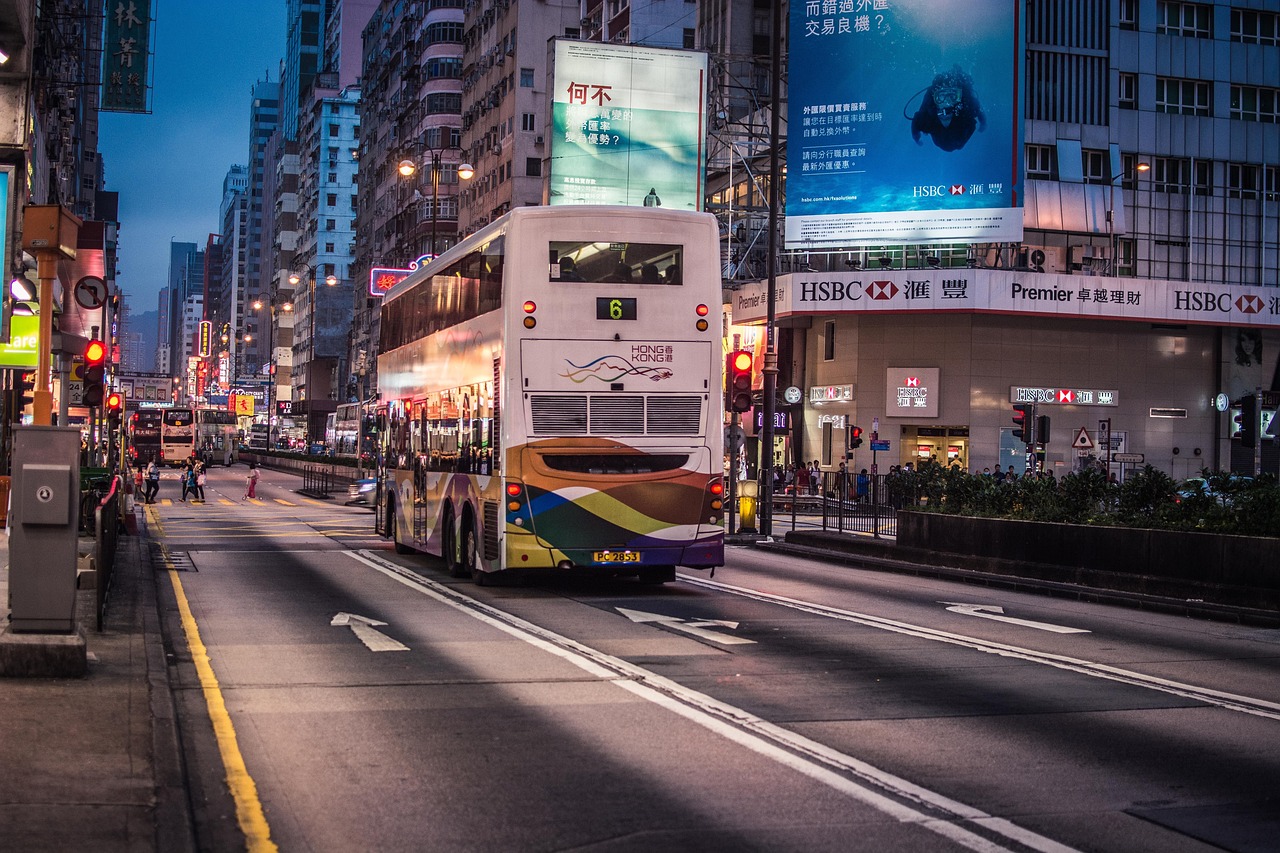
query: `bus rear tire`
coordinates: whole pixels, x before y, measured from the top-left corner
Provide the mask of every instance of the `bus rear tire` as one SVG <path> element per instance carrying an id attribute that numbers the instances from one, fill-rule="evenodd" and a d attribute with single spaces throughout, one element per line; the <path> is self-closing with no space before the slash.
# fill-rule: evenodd
<path id="1" fill-rule="evenodd" d="M 453 511 L 449 509 L 446 513 L 442 530 L 442 552 L 449 576 L 456 578 L 467 578 L 470 573 L 465 556 L 459 560 L 458 543 Z"/>

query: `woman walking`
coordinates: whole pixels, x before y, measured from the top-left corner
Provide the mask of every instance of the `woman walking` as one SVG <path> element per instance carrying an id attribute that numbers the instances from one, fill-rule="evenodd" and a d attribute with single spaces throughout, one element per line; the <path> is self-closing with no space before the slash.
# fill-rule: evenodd
<path id="1" fill-rule="evenodd" d="M 247 478 L 247 483 L 245 499 L 256 499 L 256 486 L 260 475 L 258 469 L 257 463 L 255 462 L 250 464 L 250 469 Z"/>
<path id="2" fill-rule="evenodd" d="M 193 469 L 194 479 L 193 491 L 198 501 L 202 503 L 205 501 L 206 466 L 203 461 L 197 461 Z"/>

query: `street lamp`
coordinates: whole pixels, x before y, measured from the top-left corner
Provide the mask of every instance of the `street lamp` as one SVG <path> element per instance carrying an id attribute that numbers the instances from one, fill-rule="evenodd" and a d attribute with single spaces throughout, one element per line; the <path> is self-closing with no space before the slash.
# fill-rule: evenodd
<path id="1" fill-rule="evenodd" d="M 1130 169 L 1124 169 L 1119 173 L 1112 176 L 1109 183 L 1109 200 L 1106 215 L 1108 233 L 1109 255 L 1109 275 L 1114 278 L 1117 273 L 1117 249 L 1114 226 L 1114 193 L 1116 181 L 1125 177 L 1130 173 Z M 1133 171 L 1138 172 L 1146 172 L 1151 168 L 1147 162 L 1139 162 L 1134 166 Z"/>
<path id="2" fill-rule="evenodd" d="M 424 150 L 430 154 L 432 198 L 431 236 L 429 252 L 432 257 L 436 256 L 436 245 L 438 218 L 439 185 L 442 166 L 441 159 L 444 152 L 455 152 L 465 155 L 465 150 L 454 145 L 437 149 L 425 145 Z M 405 179 L 413 176 L 417 170 L 417 164 L 411 159 L 407 158 L 399 161 L 398 170 Z M 463 162 L 457 166 L 457 174 L 459 179 L 464 181 L 469 180 L 474 176 L 474 169 L 469 163 Z"/>
<path id="3" fill-rule="evenodd" d="M 273 428 L 277 419 L 275 408 L 275 393 L 278 380 L 278 368 L 275 354 L 276 324 L 277 320 L 276 313 L 277 306 L 274 301 L 268 304 L 259 299 L 251 303 L 255 311 L 268 310 L 267 327 L 267 348 L 268 362 L 267 373 L 269 382 L 268 387 L 267 425 L 268 429 L 268 449 L 275 449 L 277 441 Z M 282 312 L 291 313 L 293 309 L 292 302 L 286 302 L 278 306 Z"/>
<path id="4" fill-rule="evenodd" d="M 289 284 L 295 287 L 303 280 L 298 271 L 305 270 L 308 278 L 308 318 L 309 322 L 308 353 L 305 376 L 306 390 L 308 402 L 308 441 L 314 437 L 312 413 L 315 398 L 314 377 L 316 313 L 316 305 L 317 269 L 312 265 L 299 261 L 294 266 L 288 277 Z M 325 286 L 332 287 L 338 285 L 338 278 L 332 274 L 325 276 Z"/>

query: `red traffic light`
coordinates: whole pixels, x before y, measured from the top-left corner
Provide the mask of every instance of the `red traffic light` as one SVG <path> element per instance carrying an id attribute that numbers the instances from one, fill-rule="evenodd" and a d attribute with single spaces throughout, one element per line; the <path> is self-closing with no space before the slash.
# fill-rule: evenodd
<path id="1" fill-rule="evenodd" d="M 102 341 L 94 339 L 89 341 L 86 345 L 83 353 L 83 357 L 86 365 L 94 365 L 102 363 L 105 359 L 106 355 L 106 349 L 105 345 Z"/>
<path id="2" fill-rule="evenodd" d="M 726 409 L 735 413 L 747 412 L 752 406 L 752 368 L 753 358 L 750 351 L 738 350 L 730 353 L 726 359 Z"/>
<path id="3" fill-rule="evenodd" d="M 111 411 L 118 412 L 123 408 L 123 396 L 118 392 L 111 392 L 105 396 L 105 408 Z"/>

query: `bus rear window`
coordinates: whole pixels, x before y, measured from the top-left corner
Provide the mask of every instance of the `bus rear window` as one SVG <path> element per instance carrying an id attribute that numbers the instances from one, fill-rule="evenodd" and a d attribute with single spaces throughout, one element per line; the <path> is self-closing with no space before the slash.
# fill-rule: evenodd
<path id="1" fill-rule="evenodd" d="M 169 410 L 164 413 L 164 421 L 165 425 L 178 427 L 191 425 L 193 418 L 190 410 Z"/>
<path id="2" fill-rule="evenodd" d="M 682 245 L 627 242 L 578 241 L 552 241 L 549 245 L 550 280 L 554 282 L 619 283 L 666 285 L 681 285 Z"/>

